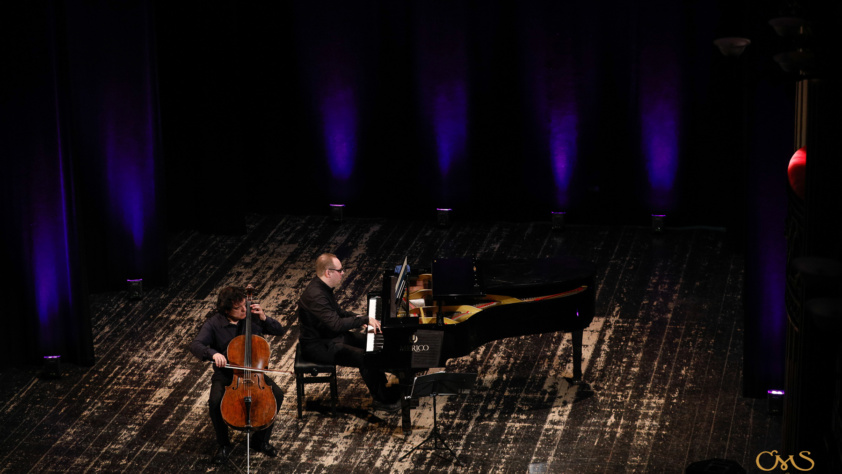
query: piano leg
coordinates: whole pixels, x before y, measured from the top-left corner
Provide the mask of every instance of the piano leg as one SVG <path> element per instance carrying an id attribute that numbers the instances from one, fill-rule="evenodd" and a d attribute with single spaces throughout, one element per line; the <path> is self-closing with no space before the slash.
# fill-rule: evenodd
<path id="1" fill-rule="evenodd" d="M 575 385 L 581 383 L 583 375 L 582 372 L 582 357 L 583 335 L 583 330 L 572 331 L 573 359 L 573 377 L 572 381 Z"/>
<path id="2" fill-rule="evenodd" d="M 401 420 L 403 433 L 407 437 L 411 436 L 412 426 L 411 417 L 412 399 L 410 399 L 412 386 L 414 379 L 414 372 L 401 371 L 398 375 L 400 387 L 402 391 L 401 404 Z"/>
<path id="3" fill-rule="evenodd" d="M 410 399 L 407 397 L 403 397 L 401 400 L 401 416 L 402 428 L 404 436 L 409 437 L 411 434 L 412 429 L 411 420 L 411 412 Z"/>

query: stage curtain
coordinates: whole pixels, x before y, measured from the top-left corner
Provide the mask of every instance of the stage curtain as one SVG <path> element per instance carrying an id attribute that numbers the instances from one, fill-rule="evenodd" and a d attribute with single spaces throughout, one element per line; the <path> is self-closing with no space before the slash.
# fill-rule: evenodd
<path id="1" fill-rule="evenodd" d="M 91 366 L 95 362 L 89 296 L 92 291 L 125 290 L 127 278 L 142 278 L 147 287 L 166 284 L 166 248 L 163 218 L 157 91 L 150 2 L 58 2 L 36 1 L 1 6 L 5 78 L 9 80 L 2 90 L 3 195 L 3 275 L 11 284 L 11 303 L 3 318 L 9 323 L 12 349 L 3 363 L 38 362 L 43 356 L 62 355 L 62 360 Z"/>

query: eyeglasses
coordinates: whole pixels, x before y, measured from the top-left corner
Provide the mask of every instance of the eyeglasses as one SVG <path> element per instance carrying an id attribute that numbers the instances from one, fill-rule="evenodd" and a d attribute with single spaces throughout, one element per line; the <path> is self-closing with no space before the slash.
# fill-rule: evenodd
<path id="1" fill-rule="evenodd" d="M 336 269 L 328 268 L 328 271 L 335 271 L 341 274 L 344 274 L 345 270 L 343 269 Z"/>

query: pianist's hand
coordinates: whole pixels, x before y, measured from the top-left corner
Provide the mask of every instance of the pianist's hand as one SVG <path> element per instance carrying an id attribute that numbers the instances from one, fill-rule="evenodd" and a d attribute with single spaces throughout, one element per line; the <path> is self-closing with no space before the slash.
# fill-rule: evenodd
<path id="1" fill-rule="evenodd" d="M 380 323 L 376 318 L 370 316 L 369 321 L 369 326 L 373 328 L 375 333 L 382 333 Z"/>

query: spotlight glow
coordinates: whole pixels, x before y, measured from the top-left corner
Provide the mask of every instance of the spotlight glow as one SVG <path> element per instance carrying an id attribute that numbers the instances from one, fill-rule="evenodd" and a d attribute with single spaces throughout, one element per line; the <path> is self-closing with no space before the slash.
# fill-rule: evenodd
<path id="1" fill-rule="evenodd" d="M 653 72 L 641 76 L 640 93 L 641 134 L 642 150 L 646 162 L 650 188 L 650 204 L 653 208 L 665 211 L 673 210 L 674 202 L 674 184 L 678 167 L 679 127 L 679 75 L 678 66 L 673 53 L 666 48 L 655 48 L 651 47 L 644 50 L 641 59 L 641 68 Z"/>
<path id="2" fill-rule="evenodd" d="M 31 242 L 30 254 L 32 262 L 35 308 L 38 317 L 40 350 L 47 353 L 60 349 L 61 339 L 61 314 L 72 305 L 71 279 L 68 224 L 66 216 L 68 206 L 63 176 L 64 170 L 64 157 L 58 144 L 57 152 L 58 166 L 55 174 L 47 173 L 31 177 L 35 181 L 31 189 L 37 189 L 46 185 L 55 189 L 60 189 L 60 193 L 50 192 L 37 193 L 37 197 L 33 198 L 31 214 L 33 223 L 30 236 Z M 41 156 L 45 163 L 48 157 Z M 52 169 L 45 166 L 44 170 Z"/>
<path id="3" fill-rule="evenodd" d="M 464 154 L 467 134 L 467 103 L 464 84 L 458 81 L 451 82 L 437 85 L 431 113 L 434 126 L 438 163 L 442 177 L 447 177 L 454 161 Z"/>
<path id="4" fill-rule="evenodd" d="M 357 129 L 356 118 L 356 99 L 353 89 L 345 84 L 336 84 L 324 92 L 321 98 L 321 110 L 323 121 L 325 145 L 329 167 L 333 178 L 342 181 L 346 181 L 350 178 L 353 171 L 356 152 Z"/>
<path id="5" fill-rule="evenodd" d="M 134 66 L 136 75 L 143 78 L 141 84 L 129 83 L 116 75 L 121 71 L 109 70 L 104 72 L 102 93 L 99 97 L 101 114 L 100 128 L 103 132 L 102 143 L 109 201 L 109 215 L 116 222 L 121 222 L 127 238 L 131 239 L 137 254 L 141 254 L 146 244 L 147 235 L 155 225 L 156 213 L 156 170 L 155 165 L 156 137 L 154 80 L 150 75 L 150 67 L 142 62 Z M 146 62 L 150 61 L 145 46 L 141 52 L 147 55 Z"/>
<path id="6" fill-rule="evenodd" d="M 568 208 L 570 203 L 570 187 L 578 155 L 579 111 L 580 104 L 577 98 L 577 71 L 582 70 L 581 65 L 574 62 L 569 39 L 550 33 L 550 27 L 542 21 L 533 19 L 544 18 L 547 12 L 539 9 L 533 10 L 534 6 L 524 5 L 528 12 L 521 27 L 526 35 L 524 55 L 525 76 L 529 78 L 529 95 L 534 111 L 537 136 L 543 153 L 545 153 L 554 186 L 554 203 L 556 208 Z"/>
<path id="7" fill-rule="evenodd" d="M 446 2 L 430 2 L 419 8 L 415 24 L 417 40 L 416 68 L 418 72 L 418 102 L 433 143 L 439 175 L 442 181 L 440 200 L 447 202 L 453 184 L 451 178 L 455 167 L 464 160 L 467 152 L 468 112 L 467 65 L 469 61 L 466 44 L 467 40 L 461 19 L 465 13 L 461 4 Z"/>
<path id="8" fill-rule="evenodd" d="M 145 215 L 152 207 L 147 201 L 154 194 L 147 192 L 147 187 L 154 187 L 154 162 L 151 145 L 148 140 L 143 139 L 146 135 L 131 132 L 132 124 L 123 118 L 118 120 L 114 117 L 106 119 L 104 125 L 105 135 L 105 159 L 110 210 L 110 215 L 122 222 L 124 228 L 133 240 L 134 248 L 142 249 L 145 236 Z M 105 106 L 104 109 L 111 112 L 116 112 L 116 107 Z"/>
<path id="9" fill-rule="evenodd" d="M 31 183 L 29 187 L 33 192 L 28 203 L 32 222 L 24 246 L 28 248 L 32 264 L 35 310 L 38 318 L 39 348 L 42 353 L 50 353 L 61 348 L 61 318 L 64 312 L 73 305 L 71 261 L 73 257 L 70 250 L 70 225 L 67 218 L 73 203 L 68 200 L 66 173 L 69 173 L 62 141 L 62 125 L 58 111 L 58 92 L 53 81 L 53 92 L 55 96 L 55 128 L 45 127 L 43 139 L 33 157 L 40 164 L 34 168 L 42 171 L 27 177 Z"/>
<path id="10" fill-rule="evenodd" d="M 556 186 L 556 204 L 561 207 L 567 207 L 569 203 L 568 191 L 577 154 L 577 134 L 578 118 L 575 112 L 575 98 L 568 97 L 551 112 L 550 125 L 550 144 L 554 179 Z"/>
<path id="11" fill-rule="evenodd" d="M 42 350 L 55 350 L 59 339 L 57 334 L 61 309 L 61 301 L 71 297 L 67 275 L 67 261 L 63 255 L 67 250 L 65 232 L 61 225 L 50 225 L 47 221 L 62 223 L 64 219 L 60 218 L 54 221 L 48 217 L 47 212 L 42 212 L 37 218 L 35 233 L 32 235 L 34 251 L 32 255 L 35 289 L 35 303 L 39 321 Z"/>

